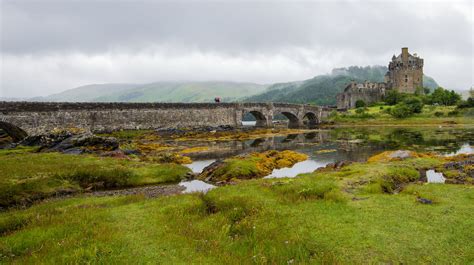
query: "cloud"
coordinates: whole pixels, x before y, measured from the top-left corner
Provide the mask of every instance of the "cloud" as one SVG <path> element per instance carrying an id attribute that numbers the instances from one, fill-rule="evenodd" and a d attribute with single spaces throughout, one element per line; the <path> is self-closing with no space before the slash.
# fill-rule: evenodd
<path id="1" fill-rule="evenodd" d="M 111 82 L 143 83 L 166 80 L 226 80 L 268 83 L 306 79 L 316 75 L 329 72 L 332 68 L 352 65 L 387 64 L 393 53 L 398 54 L 403 45 L 425 58 L 425 72 L 447 87 L 467 89 L 473 82 L 472 4 L 468 1 L 454 2 L 384 2 L 339 1 L 333 2 L 229 2 L 184 1 L 170 2 L 144 1 L 131 2 L 123 1 L 1 1 L 1 54 L 2 58 L 0 96 L 33 96 L 53 93 L 84 84 Z"/>

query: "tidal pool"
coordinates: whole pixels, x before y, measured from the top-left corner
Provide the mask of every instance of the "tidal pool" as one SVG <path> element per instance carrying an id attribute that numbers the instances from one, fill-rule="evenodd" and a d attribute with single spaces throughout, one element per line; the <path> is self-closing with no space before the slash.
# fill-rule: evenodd
<path id="1" fill-rule="evenodd" d="M 205 167 L 209 166 L 211 164 L 217 160 L 214 159 L 210 159 L 206 160 L 202 160 L 194 161 L 190 164 L 186 164 L 184 165 L 191 169 L 193 173 L 201 173 Z"/>
<path id="2" fill-rule="evenodd" d="M 204 192 L 204 193 L 216 187 L 216 186 L 206 183 L 200 180 L 192 180 L 190 181 L 183 181 L 179 183 L 180 186 L 184 186 L 186 188 L 183 192 L 183 193 L 200 192 Z"/>
<path id="3" fill-rule="evenodd" d="M 317 169 L 325 166 L 330 162 L 324 162 L 312 160 L 309 160 L 311 159 L 300 162 L 297 163 L 291 167 L 288 168 L 274 169 L 272 173 L 264 178 L 276 178 L 291 177 L 295 177 L 299 174 L 312 172 Z"/>
<path id="4" fill-rule="evenodd" d="M 430 183 L 445 183 L 445 179 L 446 180 L 443 174 L 435 171 L 436 170 L 430 170 L 426 171 L 427 182 Z"/>

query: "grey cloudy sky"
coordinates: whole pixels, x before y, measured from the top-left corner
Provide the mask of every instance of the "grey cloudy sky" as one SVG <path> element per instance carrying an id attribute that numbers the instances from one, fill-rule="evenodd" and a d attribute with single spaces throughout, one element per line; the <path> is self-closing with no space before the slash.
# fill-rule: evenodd
<path id="1" fill-rule="evenodd" d="M 52 94 L 78 86 L 94 83 L 144 83 L 156 81 L 187 80 L 224 80 L 269 83 L 308 79 L 316 75 L 330 72 L 331 68 L 355 65 L 386 65 L 393 54 L 398 54 L 404 45 L 425 59 L 425 73 L 433 77 L 443 86 L 455 89 L 468 89 L 473 83 L 473 3 L 468 1 L 331 1 L 294 2 L 276 1 L 271 2 L 193 1 L 152 1 L 0 0 L 1 32 L 0 97 L 26 97 Z"/>

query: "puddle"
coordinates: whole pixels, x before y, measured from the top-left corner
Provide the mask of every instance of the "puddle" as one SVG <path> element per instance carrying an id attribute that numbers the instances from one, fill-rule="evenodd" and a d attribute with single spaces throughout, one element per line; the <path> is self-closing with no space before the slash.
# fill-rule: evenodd
<path id="1" fill-rule="evenodd" d="M 189 181 L 184 181 L 179 183 L 180 186 L 184 186 L 186 189 L 182 192 L 185 193 L 197 192 L 201 192 L 205 193 L 211 189 L 215 188 L 216 186 L 209 184 L 199 180 L 193 180 Z"/>
<path id="2" fill-rule="evenodd" d="M 276 169 L 269 175 L 263 178 L 274 178 L 291 177 L 295 177 L 299 174 L 312 172 L 317 169 L 325 166 L 330 162 L 326 162 L 311 160 L 307 160 L 300 162 L 296 163 L 293 167 L 289 168 L 286 168 Z"/>
<path id="3" fill-rule="evenodd" d="M 434 170 L 429 170 L 427 171 L 426 172 L 427 182 L 430 183 L 445 183 L 445 179 L 446 180 L 443 174 L 441 173 L 439 173 Z"/>
<path id="4" fill-rule="evenodd" d="M 193 173 L 201 173 L 205 167 L 206 167 L 216 161 L 217 160 L 201 160 L 199 161 L 195 161 L 190 164 L 188 164 L 184 165 L 191 169 Z"/>
<path id="5" fill-rule="evenodd" d="M 469 144 L 463 144 L 460 148 L 460 149 L 455 152 L 445 155 L 448 156 L 453 156 L 461 154 L 473 154 L 474 152 L 474 148 Z"/>

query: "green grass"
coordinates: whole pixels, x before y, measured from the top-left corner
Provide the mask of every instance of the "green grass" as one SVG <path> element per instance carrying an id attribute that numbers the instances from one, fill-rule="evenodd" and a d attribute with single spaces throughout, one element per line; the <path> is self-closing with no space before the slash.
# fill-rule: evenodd
<path id="1" fill-rule="evenodd" d="M 0 151 L 0 207 L 7 207 L 17 204 L 28 204 L 35 200 L 45 198 L 56 194 L 81 192 L 85 189 L 102 189 L 137 186 L 152 184 L 173 183 L 179 182 L 190 169 L 174 164 L 154 164 L 123 159 L 118 159 L 85 155 L 68 155 L 57 153 L 35 153 L 33 148 L 19 148 L 17 149 Z"/>
<path id="2" fill-rule="evenodd" d="M 39 204 L 25 210 L 12 210 L 0 214 L 0 262 L 21 264 L 42 263 L 51 264 L 76 263 L 123 264 L 149 263 L 182 264 L 239 264 L 336 263 L 349 264 L 386 263 L 409 263 L 467 264 L 474 262 L 473 217 L 474 185 L 409 184 L 417 168 L 436 166 L 442 161 L 435 158 L 421 158 L 387 163 L 355 163 L 337 171 L 318 172 L 291 179 L 268 179 L 252 180 L 212 190 L 205 195 L 191 194 L 149 199 L 139 196 L 95 198 L 76 198 Z M 395 194 L 366 187 L 390 177 L 405 184 L 403 191 Z M 418 196 L 431 199 L 436 202 L 430 206 L 416 202 Z"/>
<path id="3" fill-rule="evenodd" d="M 465 125 L 466 124 L 474 124 L 474 116 L 471 110 L 468 109 L 462 110 L 457 115 L 451 116 L 449 113 L 455 110 L 457 106 L 437 106 L 425 105 L 421 113 L 413 115 L 407 118 L 401 119 L 395 118 L 386 112 L 386 109 L 394 106 L 382 106 L 383 109 L 380 109 L 381 106 L 367 107 L 365 114 L 357 114 L 355 109 L 351 109 L 345 114 L 339 114 L 330 118 L 330 120 L 342 125 L 346 124 L 350 125 L 359 124 L 364 126 L 377 125 L 414 125 L 418 126 L 423 125 L 457 124 Z M 436 112 L 444 113 L 440 116 L 435 116 Z"/>

